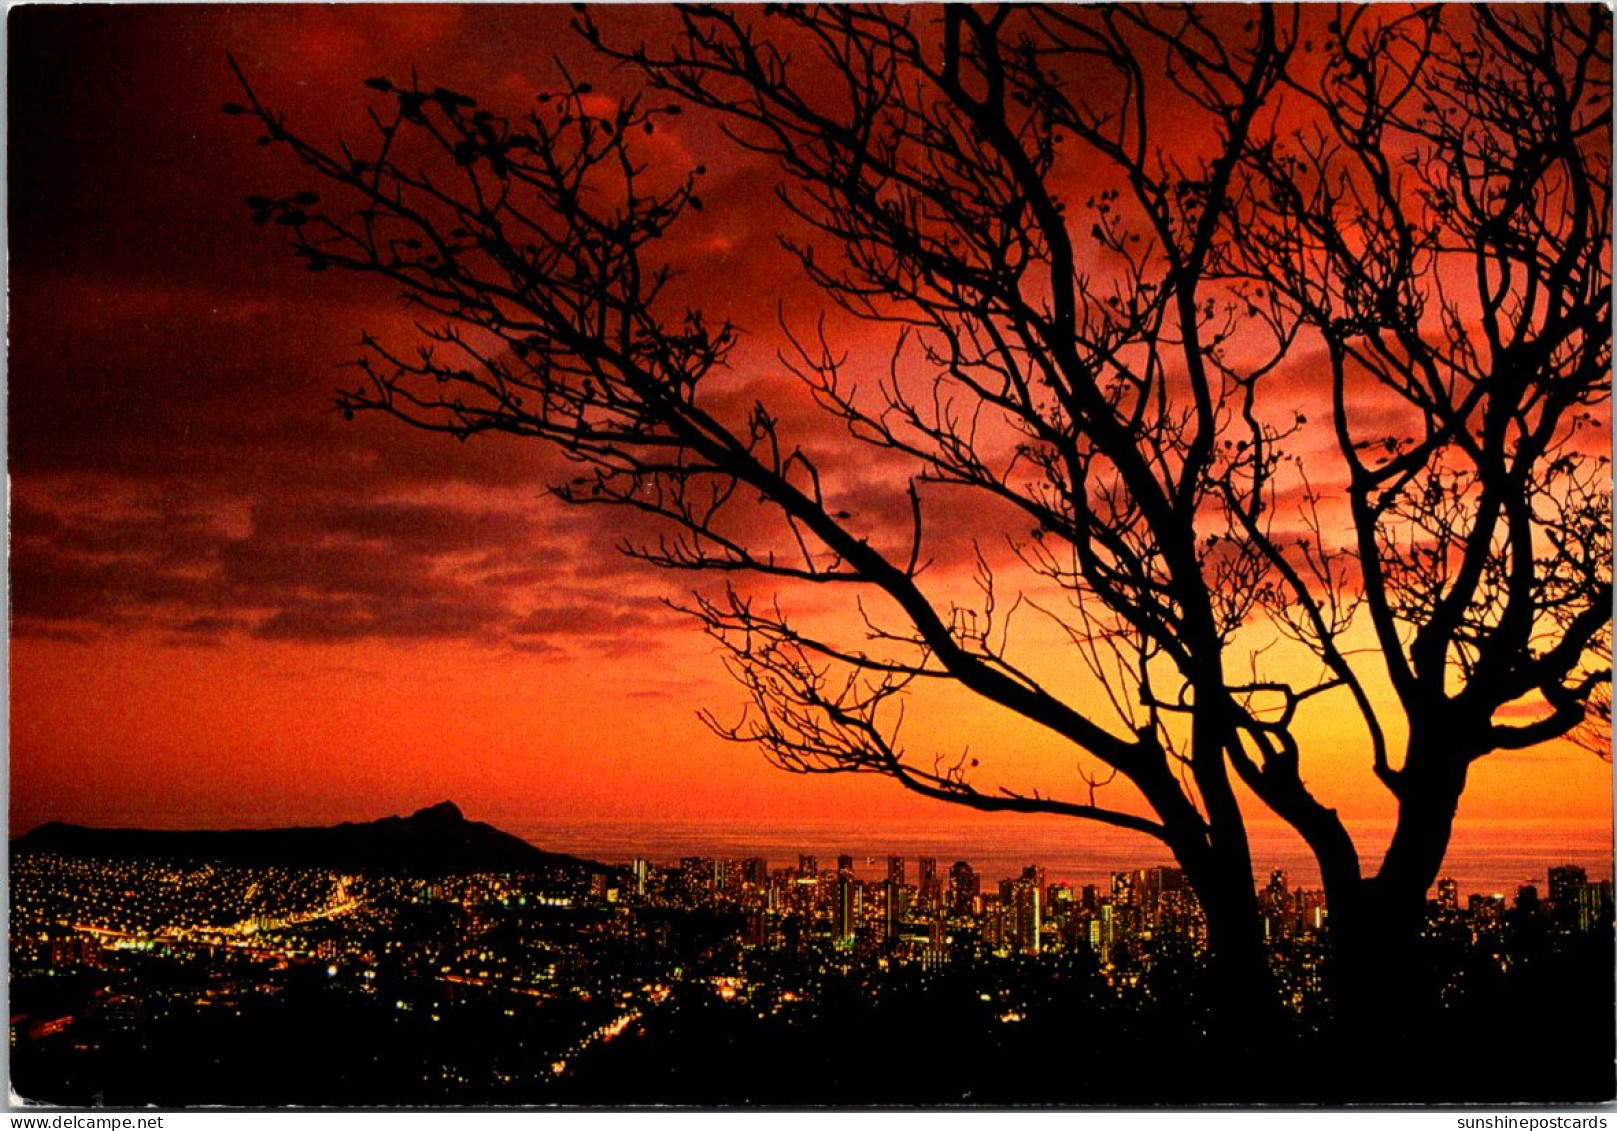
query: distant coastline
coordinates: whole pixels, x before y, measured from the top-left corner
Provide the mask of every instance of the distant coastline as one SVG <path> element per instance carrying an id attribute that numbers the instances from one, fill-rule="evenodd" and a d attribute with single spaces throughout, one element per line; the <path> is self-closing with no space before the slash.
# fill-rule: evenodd
<path id="1" fill-rule="evenodd" d="M 1051 882 L 1106 884 L 1114 872 L 1174 863 L 1162 844 L 1130 831 L 1060 819 L 949 813 L 946 818 L 875 823 L 850 820 L 786 820 L 771 824 L 738 820 L 637 820 L 529 821 L 488 814 L 493 824 L 547 853 L 559 853 L 617 866 L 642 858 L 664 867 L 691 855 L 733 860 L 761 856 L 773 867 L 795 866 L 801 853 L 829 861 L 844 853 L 852 856 L 861 879 L 881 879 L 888 855 L 934 856 L 942 866 L 964 859 L 989 880 L 1014 877 L 1030 864 L 1043 866 Z M 1521 884 L 1544 885 L 1547 867 L 1565 864 L 1581 866 L 1593 880 L 1613 878 L 1613 826 L 1610 819 L 1522 818 L 1460 819 L 1441 876 L 1455 880 L 1460 893 L 1511 896 Z M 1319 888 L 1318 867 L 1294 831 L 1278 823 L 1255 821 L 1249 826 L 1255 878 L 1261 886 L 1273 870 L 1285 870 L 1293 887 Z M 1366 870 L 1372 868 L 1392 833 L 1391 820 L 1351 820 Z M 111 813 L 96 825 L 162 827 L 162 821 L 114 820 Z"/>

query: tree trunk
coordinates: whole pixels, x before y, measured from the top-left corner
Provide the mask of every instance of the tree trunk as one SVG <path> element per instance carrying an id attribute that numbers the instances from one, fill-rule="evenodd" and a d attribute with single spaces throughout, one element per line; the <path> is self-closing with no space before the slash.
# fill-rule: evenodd
<path id="1" fill-rule="evenodd" d="M 1389 1091 L 1380 1099 L 1397 1100 L 1404 1091 L 1419 1091 L 1419 1081 L 1398 1082 L 1398 1042 L 1415 1051 L 1426 1041 L 1441 1007 L 1439 988 L 1420 945 L 1427 918 L 1427 894 L 1441 872 L 1465 775 L 1465 760 L 1449 751 L 1428 751 L 1420 755 L 1411 750 L 1400 786 L 1400 806 L 1394 834 L 1377 875 L 1327 890 L 1331 945 L 1328 984 L 1344 1052 L 1375 1049 L 1377 1064 L 1395 1066 L 1381 1081 Z M 1412 1070 L 1424 1057 L 1403 1062 Z"/>
<path id="2" fill-rule="evenodd" d="M 1247 846 L 1243 835 L 1235 845 L 1199 852 L 1193 861 L 1181 861 L 1203 909 L 1207 921 L 1210 988 L 1206 1034 L 1210 1040 L 1214 1060 L 1222 1066 L 1209 1075 L 1222 1075 L 1221 1087 L 1228 1089 L 1228 1099 L 1258 1099 L 1263 1083 L 1258 1066 L 1271 1063 L 1290 1038 L 1292 1027 L 1283 1009 L 1270 965 Z"/>
<path id="3" fill-rule="evenodd" d="M 1250 871 L 1244 876 L 1218 871 L 1197 888 L 1207 920 L 1210 966 L 1215 976 L 1219 1010 L 1237 1018 L 1252 1018 L 1272 1013 L 1271 1006 L 1279 1007 L 1277 988 L 1271 973 L 1255 891 Z"/>
<path id="4" fill-rule="evenodd" d="M 1363 911 L 1363 926 L 1393 957 L 1412 949 L 1425 925 L 1428 892 L 1439 877 L 1452 835 L 1453 822 L 1466 777 L 1466 759 L 1451 750 L 1438 750 L 1428 746 L 1423 749 L 1411 748 L 1400 782 L 1400 804 L 1394 834 L 1377 875 L 1365 882 L 1362 907 L 1349 909 Z M 1382 977 L 1398 977 L 1409 965 L 1395 962 L 1379 972 Z M 1355 923 L 1354 946 L 1366 941 Z"/>

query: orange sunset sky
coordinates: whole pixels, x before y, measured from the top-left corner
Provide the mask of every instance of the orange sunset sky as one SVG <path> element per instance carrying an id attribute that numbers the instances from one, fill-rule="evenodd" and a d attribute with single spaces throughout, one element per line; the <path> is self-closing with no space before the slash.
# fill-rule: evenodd
<path id="1" fill-rule="evenodd" d="M 860 828 L 960 814 L 874 778 L 787 776 L 753 749 L 721 743 L 696 718 L 699 706 L 733 719 L 742 701 L 701 629 L 658 601 L 691 587 L 691 578 L 657 574 L 615 555 L 622 516 L 565 508 L 543 493 L 568 468 L 550 452 L 507 440 L 455 443 L 368 418 L 345 424 L 330 406 L 361 331 L 402 332 L 403 314 L 388 288 L 300 268 L 274 231 L 249 224 L 243 197 L 308 181 L 218 107 L 239 96 L 225 58 L 232 52 L 264 100 L 319 137 L 361 127 L 367 75 L 420 76 L 519 109 L 565 65 L 620 83 L 567 29 L 567 7 L 21 7 L 10 12 L 10 275 L 9 440 L 11 485 L 10 798 L 13 835 L 46 820 L 180 828 L 360 821 L 453 798 L 474 819 L 515 823 L 840 819 Z M 712 123 L 687 114 L 654 143 L 671 168 L 706 163 L 705 206 L 669 244 L 686 292 L 747 332 L 733 375 L 738 391 L 761 390 L 802 443 L 836 445 L 835 430 L 781 380 L 776 316 L 814 318 L 820 301 L 777 247 L 770 167 L 720 144 Z M 1611 765 L 1565 743 L 1488 757 L 1474 769 L 1460 818 L 1610 819 Z M 907 745 L 953 757 L 967 747 L 1014 787 L 1078 792 L 1072 752 L 961 695 L 919 695 L 906 722 Z M 1373 783 L 1362 725 L 1328 695 L 1305 718 L 1305 778 L 1352 821 L 1390 817 L 1390 798 Z M 927 583 L 970 588 L 970 538 L 1003 548 L 996 517 L 935 495 L 928 513 L 949 516 L 958 534 Z M 1055 631 L 1031 618 L 1016 625 L 1020 654 L 1076 698 L 1087 693 Z M 843 476 L 849 499 L 866 500 L 874 530 L 893 516 L 880 462 Z M 885 367 L 891 330 L 834 322 L 843 346 Z M 841 591 L 793 597 L 814 622 L 857 631 Z M 606 13 L 606 24 L 654 36 L 667 14 L 654 10 Z M 1331 466 L 1325 407 L 1296 441 Z M 1305 409 L 1323 395 L 1302 361 L 1284 380 Z"/>

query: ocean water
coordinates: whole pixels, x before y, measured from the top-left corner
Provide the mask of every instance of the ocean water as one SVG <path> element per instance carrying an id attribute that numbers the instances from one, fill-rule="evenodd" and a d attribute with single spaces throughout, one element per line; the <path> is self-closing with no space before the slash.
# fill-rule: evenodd
<path id="1" fill-rule="evenodd" d="M 989 882 L 1016 876 L 1030 863 L 1045 867 L 1049 882 L 1107 883 L 1113 871 L 1174 863 L 1157 841 L 1130 831 L 1074 820 L 1013 817 L 898 823 L 866 828 L 835 821 L 793 822 L 750 828 L 720 822 L 584 823 L 516 825 L 510 830 L 543 848 L 611 863 L 626 863 L 638 857 L 666 865 L 692 854 L 720 858 L 765 857 L 771 868 L 796 865 L 799 853 L 817 856 L 822 868 L 834 868 L 838 854 L 852 854 L 857 875 L 870 880 L 885 876 L 887 855 L 905 855 L 910 883 L 918 875 L 917 856 L 934 856 L 943 875 L 954 861 L 965 860 Z M 1568 863 L 1583 867 L 1592 880 L 1613 875 L 1613 830 L 1610 820 L 1521 819 L 1458 821 L 1442 874 L 1455 880 L 1461 892 L 1512 895 L 1519 885 L 1532 882 L 1545 892 L 1547 868 Z M 1254 824 L 1250 830 L 1255 871 L 1261 876 L 1282 868 L 1293 887 L 1319 887 L 1319 870 L 1303 842 L 1284 824 Z M 1366 872 L 1372 872 L 1394 830 L 1391 821 L 1350 822 Z"/>

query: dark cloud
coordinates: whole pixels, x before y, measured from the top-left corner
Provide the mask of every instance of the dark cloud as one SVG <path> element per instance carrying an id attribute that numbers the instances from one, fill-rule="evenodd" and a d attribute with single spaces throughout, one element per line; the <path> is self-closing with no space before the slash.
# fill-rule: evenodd
<path id="1" fill-rule="evenodd" d="M 175 632 L 189 638 L 209 639 L 248 628 L 250 623 L 241 618 L 225 616 L 208 615 L 194 618 L 175 627 Z"/>
<path id="2" fill-rule="evenodd" d="M 520 112 L 552 79 L 554 58 L 605 92 L 633 84 L 627 72 L 602 67 L 567 29 L 571 11 L 553 6 L 194 6 L 24 6 L 12 14 L 10 424 L 15 628 L 24 635 L 148 629 L 175 643 L 253 635 L 284 640 L 461 638 L 525 648 L 641 642 L 668 622 L 624 593 L 666 583 L 615 547 L 655 545 L 667 527 L 625 508 L 541 509 L 542 488 L 576 473 L 555 449 L 505 436 L 459 444 L 370 416 L 347 424 L 331 408 L 363 329 L 403 342 L 415 333 L 393 285 L 301 269 L 276 231 L 249 224 L 245 195 L 306 187 L 308 178 L 279 147 L 255 146 L 250 126 L 218 109 L 242 96 L 225 56 L 232 52 L 259 93 L 298 127 L 328 139 L 365 130 L 366 76 L 409 74 L 477 94 L 485 104 Z M 817 461 L 832 509 L 847 513 L 848 526 L 899 561 L 908 557 L 907 458 L 857 441 L 778 360 L 779 319 L 811 338 L 825 303 L 778 241 L 796 223 L 771 193 L 772 163 L 718 140 L 715 122 L 693 112 L 645 142 L 657 165 L 683 169 L 703 155 L 705 210 L 688 215 L 660 248 L 680 271 L 668 299 L 736 320 L 747 335 L 702 405 L 739 428 L 759 399 L 779 421 L 782 441 Z M 926 579 L 973 568 L 978 550 L 1009 568 L 1008 530 L 1022 537 L 1028 524 L 1011 509 L 944 487 L 923 490 Z M 830 311 L 822 328 L 869 405 L 888 374 L 894 330 Z M 725 532 L 789 556 L 795 544 L 775 509 L 739 493 L 723 518 Z M 1303 356 L 1276 375 L 1276 388 L 1317 399 L 1323 366 Z M 617 34 L 628 40 L 668 26 L 669 10 L 637 10 Z M 512 52 L 511 43 L 543 44 L 541 52 Z"/>
<path id="3" fill-rule="evenodd" d="M 134 565 L 121 562 L 88 562 L 69 558 L 45 559 L 14 557 L 12 575 L 14 615 L 21 621 L 86 621 L 112 626 L 129 623 L 150 606 L 176 604 L 194 607 L 203 602 L 205 595 L 191 579 L 151 568 L 148 564 Z"/>
<path id="4" fill-rule="evenodd" d="M 355 358 L 362 329 L 386 336 L 412 332 L 393 285 L 312 277 L 288 254 L 280 233 L 251 225 L 243 197 L 305 178 L 283 151 L 254 146 L 252 129 L 220 112 L 221 103 L 242 97 L 226 53 L 291 117 L 328 137 L 363 125 L 369 74 L 421 72 L 525 106 L 555 57 L 581 53 L 582 44 L 566 31 L 572 12 L 550 8 L 461 9 L 444 6 L 375 8 L 86 6 L 20 9 L 9 16 L 10 273 L 9 416 L 12 475 L 21 483 L 44 476 L 111 476 L 131 483 L 203 486 L 212 495 L 251 500 L 294 489 L 351 491 L 375 496 L 446 483 L 535 488 L 548 480 L 555 457 L 537 446 L 498 441 L 462 446 L 365 418 L 347 427 L 331 409 L 334 388 L 352 377 L 336 367 Z M 511 42 L 544 43 L 529 74 Z"/>
<path id="5" fill-rule="evenodd" d="M 88 278 L 44 278 L 13 272 L 9 403 L 12 468 L 20 476 L 93 474 L 140 482 L 201 485 L 211 493 L 253 498 L 297 486 L 315 489 L 337 486 L 379 494 L 408 487 L 457 482 L 486 487 L 521 486 L 538 490 L 557 475 L 563 459 L 543 446 L 502 437 L 464 446 L 369 416 L 347 424 L 333 409 L 334 390 L 352 377 L 339 366 L 357 357 L 360 330 L 389 331 L 400 319 L 391 296 L 377 293 L 372 303 L 315 302 L 300 294 L 267 294 L 265 312 L 244 323 L 222 319 L 207 292 L 180 285 L 164 305 L 155 300 L 163 282 L 143 284 L 154 291 L 152 311 L 135 322 L 102 316 L 94 296 L 111 284 Z M 336 299 L 338 287 L 318 297 Z"/>
<path id="6" fill-rule="evenodd" d="M 596 594 L 574 591 L 565 602 L 550 604 L 532 609 L 512 625 L 510 631 L 517 636 L 551 638 L 573 636 L 592 637 L 617 636 L 656 631 L 684 621 L 684 617 L 655 599 L 633 598 L 611 602 Z"/>
<path id="7" fill-rule="evenodd" d="M 67 640 L 138 631 L 176 647 L 254 637 L 291 641 L 465 639 L 524 649 L 641 647 L 672 617 L 630 596 L 645 568 L 615 552 L 619 543 L 652 544 L 664 528 L 628 511 L 539 505 L 544 486 L 576 473 L 554 449 L 504 436 L 458 444 L 371 416 L 347 424 L 331 408 L 363 330 L 403 343 L 416 333 L 393 285 L 306 272 L 287 252 L 280 232 L 250 224 L 244 196 L 306 187 L 307 177 L 280 148 L 254 146 L 251 128 L 218 108 L 242 97 L 225 55 L 232 53 L 258 92 L 299 126 L 328 139 L 365 130 L 366 76 L 419 74 L 518 113 L 551 81 L 556 57 L 604 93 L 632 87 L 632 76 L 600 66 L 568 28 L 570 10 L 540 7 L 34 7 L 11 16 L 11 296 L 9 409 L 15 632 Z M 692 113 L 645 142 L 657 165 L 678 176 L 704 151 L 706 211 L 689 215 L 663 249 L 682 273 L 669 298 L 738 319 L 750 334 L 720 408 L 740 420 L 763 389 L 791 437 L 832 465 L 847 439 L 801 387 L 777 383 L 776 316 L 809 320 L 821 304 L 775 238 L 786 213 L 765 197 L 760 159 L 728 145 L 710 155 L 716 124 Z M 779 539 L 779 520 L 764 506 L 736 505 L 735 529 Z M 674 20 L 671 11 L 643 10 L 623 30 L 632 38 Z M 539 53 L 511 52 L 511 42 L 544 44 Z"/>
<path id="8" fill-rule="evenodd" d="M 82 645 L 95 644 L 96 636 L 85 632 L 14 619 L 11 625 L 11 635 L 13 639 L 23 639 Z"/>
<path id="9" fill-rule="evenodd" d="M 256 625 L 251 634 L 260 639 L 323 642 L 369 639 L 413 640 L 475 638 L 490 632 L 503 616 L 503 609 L 472 599 L 458 601 L 427 597 L 419 599 L 390 600 L 373 598 L 295 600 Z"/>
<path id="10" fill-rule="evenodd" d="M 22 520 L 14 527 L 11 558 L 12 607 L 15 623 L 23 632 L 73 624 L 81 632 L 84 625 L 119 626 L 142 620 L 150 608 L 170 606 L 198 609 L 212 606 L 216 588 L 208 576 L 208 564 L 226 543 L 222 532 L 209 532 L 195 516 L 155 513 L 141 518 L 127 514 L 109 518 L 84 517 L 71 520 L 23 501 L 14 508 Z"/>
<path id="11" fill-rule="evenodd" d="M 279 541 L 256 534 L 228 544 L 222 556 L 220 576 L 235 591 L 251 593 L 266 601 L 300 593 L 364 597 L 379 600 L 406 601 L 430 598 L 448 579 L 440 578 L 431 560 L 423 556 L 399 555 L 384 557 L 373 548 L 349 542 L 327 545 Z"/>
<path id="12" fill-rule="evenodd" d="M 444 554 L 525 544 L 538 533 L 533 516 L 512 511 L 415 502 L 388 501 L 364 503 L 342 500 L 289 501 L 279 499 L 258 504 L 253 511 L 254 529 L 262 535 L 282 540 L 320 536 L 336 536 L 400 551 L 421 554 Z"/>
<path id="13" fill-rule="evenodd" d="M 670 620 L 659 604 L 587 588 L 569 592 L 562 604 L 552 583 L 570 567 L 566 547 L 547 540 L 539 515 L 512 508 L 401 501 L 362 503 L 344 499 L 279 497 L 252 506 L 244 532 L 232 532 L 229 517 L 173 506 L 125 506 L 110 513 L 74 512 L 70 503 L 18 500 L 13 530 L 13 609 L 16 631 L 26 636 L 89 640 L 108 630 L 156 632 L 163 643 L 195 647 L 239 636 L 309 643 L 371 639 L 398 641 L 456 639 L 531 649 L 540 638 L 608 650 L 619 636 L 639 640 Z M 544 604 L 534 607 L 534 592 L 544 592 Z"/>
<path id="14" fill-rule="evenodd" d="M 510 627 L 513 648 L 531 652 L 555 651 L 568 641 L 585 646 L 598 655 L 609 657 L 636 655 L 661 648 L 672 634 L 694 631 L 692 619 L 652 597 L 609 598 L 582 588 L 548 595 L 548 603 L 531 609 Z"/>

